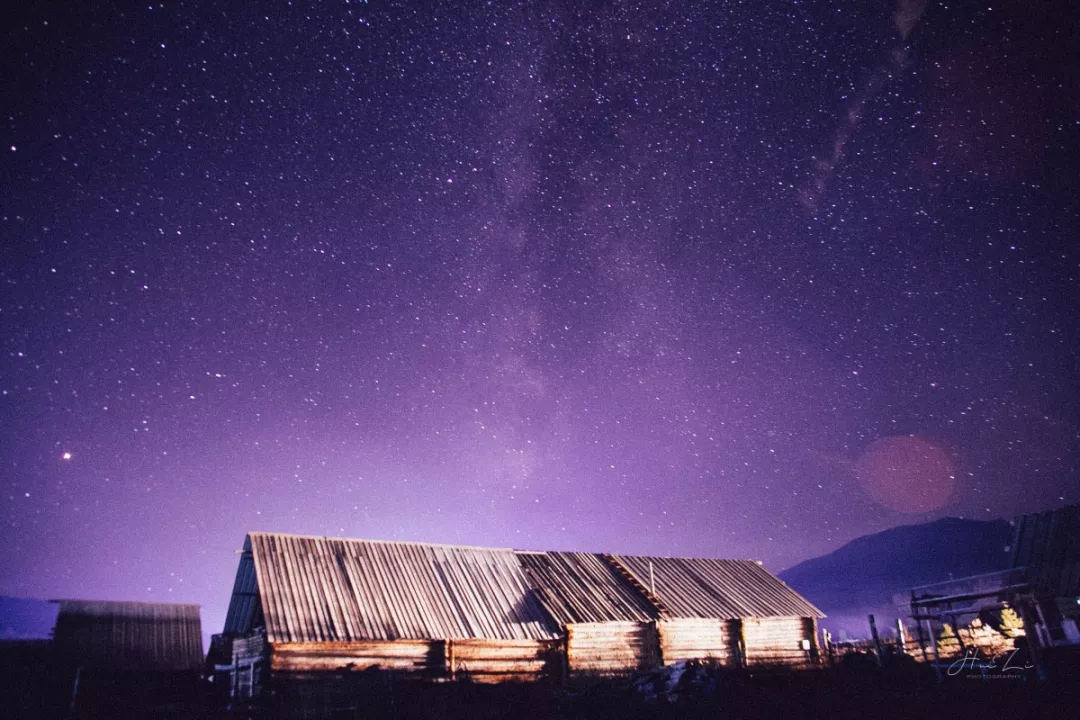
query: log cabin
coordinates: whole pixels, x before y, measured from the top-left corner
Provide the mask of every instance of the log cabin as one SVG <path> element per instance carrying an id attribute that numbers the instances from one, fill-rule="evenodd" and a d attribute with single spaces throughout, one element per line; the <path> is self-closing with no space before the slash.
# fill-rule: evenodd
<path id="1" fill-rule="evenodd" d="M 211 660 L 228 681 L 230 697 L 241 700 L 259 695 L 268 677 L 279 687 L 296 686 L 375 668 L 437 679 L 464 677 L 487 682 L 514 679 L 533 679 L 551 671 L 557 665 L 559 630 L 537 603 L 513 551 L 500 549 L 249 533 L 243 549 L 223 633 L 213 640 Z"/>
<path id="2" fill-rule="evenodd" d="M 518 553 L 542 604 L 563 629 L 569 673 L 617 674 L 692 660 L 707 660 L 729 667 L 770 666 L 799 667 L 815 663 L 818 656 L 817 619 L 824 615 L 756 561 L 691 558 L 669 558 L 577 553 Z"/>
<path id="3" fill-rule="evenodd" d="M 235 701 L 259 697 L 271 684 L 279 694 L 289 687 L 325 683 L 371 669 L 440 681 L 464 677 L 479 682 L 626 674 L 687 660 L 708 660 L 735 668 L 756 665 L 808 666 L 817 659 L 816 622 L 823 614 L 755 561 L 644 557 L 574 552 L 531 552 L 503 549 L 252 533 L 245 540 L 223 633 L 214 637 L 210 656 Z"/>

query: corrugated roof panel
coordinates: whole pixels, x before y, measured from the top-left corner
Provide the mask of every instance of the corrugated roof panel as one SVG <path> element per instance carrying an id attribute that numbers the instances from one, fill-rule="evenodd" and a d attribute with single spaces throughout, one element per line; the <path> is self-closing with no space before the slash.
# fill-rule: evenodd
<path id="1" fill-rule="evenodd" d="M 58 651 L 81 662 L 131 669 L 176 670 L 193 670 L 201 667 L 204 660 L 199 605 L 134 602 L 71 600 L 61 600 L 53 639 Z"/>
<path id="2" fill-rule="evenodd" d="M 556 637 L 558 630 L 537 602 L 514 554 L 511 550 L 313 537 L 251 532 L 249 540 L 269 638 L 272 643 L 408 639 L 540 639 Z"/>
<path id="3" fill-rule="evenodd" d="M 736 618 L 785 616 L 824 617 L 823 613 L 755 561 L 714 559 L 613 556 L 615 560 L 632 572 L 643 587 L 650 588 L 654 582 L 656 596 L 664 603 L 666 617 L 708 618 Z"/>
<path id="4" fill-rule="evenodd" d="M 518 558 L 526 570 L 527 575 L 537 589 L 541 603 L 560 624 L 623 621 L 648 621 L 658 618 L 657 611 L 640 592 L 625 580 L 617 575 L 600 555 L 577 552 L 552 552 L 542 553 L 518 552 Z"/>

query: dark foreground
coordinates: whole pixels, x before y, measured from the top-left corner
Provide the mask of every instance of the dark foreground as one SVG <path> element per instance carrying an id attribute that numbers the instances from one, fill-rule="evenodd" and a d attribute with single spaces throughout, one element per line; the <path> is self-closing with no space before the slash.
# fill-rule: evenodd
<path id="1" fill-rule="evenodd" d="M 939 679 L 930 668 L 902 662 L 882 669 L 864 657 L 830 668 L 807 672 L 748 672 L 696 666 L 681 674 L 659 673 L 630 680 L 580 680 L 564 685 L 549 683 L 483 685 L 464 682 L 438 684 L 411 682 L 381 673 L 362 673 L 336 685 L 337 692 L 329 696 L 317 686 L 283 689 L 264 707 L 227 709 L 213 686 L 196 677 L 168 678 L 120 674 L 84 678 L 72 711 L 70 685 L 63 668 L 32 664 L 5 665 L 0 683 L 0 716 L 11 718 L 214 718 L 348 718 L 445 720 L 532 719 L 743 718 L 816 719 L 965 718 L 1080 718 L 1080 682 L 1072 672 L 1040 681 L 1028 673 L 990 673 L 964 672 Z"/>

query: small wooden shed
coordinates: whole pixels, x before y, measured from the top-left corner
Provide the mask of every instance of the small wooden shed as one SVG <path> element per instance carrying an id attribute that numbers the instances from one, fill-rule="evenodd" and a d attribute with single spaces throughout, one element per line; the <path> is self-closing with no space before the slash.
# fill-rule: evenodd
<path id="1" fill-rule="evenodd" d="M 204 660 L 199 606 L 187 604 L 86 600 L 58 600 L 59 610 L 53 636 L 54 647 L 60 656 L 80 666 L 121 670 L 154 671 L 196 671 L 202 668 Z"/>
<path id="2" fill-rule="evenodd" d="M 54 682 L 64 687 L 63 695 L 68 714 L 83 717 L 149 716 L 158 708 L 195 695 L 204 662 L 199 605 L 186 604 L 85 600 L 61 600 L 53 635 Z"/>

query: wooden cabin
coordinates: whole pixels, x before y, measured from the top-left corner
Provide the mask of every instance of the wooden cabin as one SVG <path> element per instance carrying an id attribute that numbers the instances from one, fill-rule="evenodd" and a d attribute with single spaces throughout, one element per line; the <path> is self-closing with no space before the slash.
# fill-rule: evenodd
<path id="1" fill-rule="evenodd" d="M 692 660 L 707 660 L 731 667 L 774 665 L 789 667 L 815 664 L 818 654 L 816 621 L 823 614 L 755 561 L 688 558 L 668 558 L 570 553 L 518 553 L 545 608 L 564 629 L 569 673 L 614 674 Z"/>
<path id="2" fill-rule="evenodd" d="M 437 679 L 467 677 L 479 681 L 535 678 L 558 669 L 559 630 L 536 601 L 519 562 L 511 550 L 250 533 L 244 547 L 223 634 L 215 639 L 212 661 L 230 678 L 230 695 L 237 700 L 259 695 L 268 676 L 280 687 L 376 668 Z"/>
<path id="3" fill-rule="evenodd" d="M 270 677 L 275 688 L 336 678 L 374 668 L 437 680 L 466 677 L 481 682 L 548 677 L 626 674 L 680 661 L 709 659 L 733 667 L 770 664 L 801 667 L 817 659 L 816 622 L 822 613 L 755 561 L 641 557 L 569 552 L 542 552 L 250 533 L 241 556 L 224 632 L 215 637 L 211 655 L 236 700 L 259 696 Z"/>

